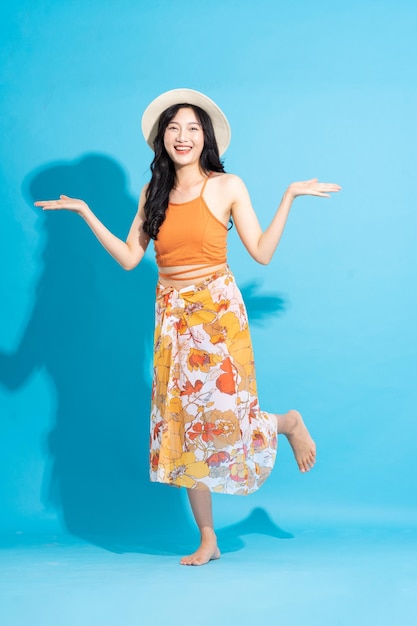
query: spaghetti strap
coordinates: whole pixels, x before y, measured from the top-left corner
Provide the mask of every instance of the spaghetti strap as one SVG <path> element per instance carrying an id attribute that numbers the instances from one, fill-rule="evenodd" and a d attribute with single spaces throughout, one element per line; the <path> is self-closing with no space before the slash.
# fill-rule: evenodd
<path id="1" fill-rule="evenodd" d="M 199 197 L 202 198 L 207 182 L 211 175 L 211 172 L 210 172 L 204 181 L 203 185 L 201 189 Z"/>

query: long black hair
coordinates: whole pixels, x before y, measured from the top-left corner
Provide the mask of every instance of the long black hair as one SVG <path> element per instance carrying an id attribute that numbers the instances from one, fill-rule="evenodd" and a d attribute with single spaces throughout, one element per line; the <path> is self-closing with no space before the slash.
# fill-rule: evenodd
<path id="1" fill-rule="evenodd" d="M 154 143 L 155 156 L 150 167 L 152 175 L 147 189 L 144 210 L 146 218 L 142 228 L 152 239 L 156 239 L 159 229 L 164 221 L 168 205 L 170 192 L 174 185 L 175 175 L 174 165 L 164 146 L 164 135 L 167 127 L 180 108 L 191 108 L 197 117 L 203 129 L 204 135 L 204 146 L 200 158 L 200 169 L 207 175 L 211 172 L 226 172 L 220 159 L 219 152 L 211 118 L 204 110 L 195 105 L 184 103 L 172 105 L 160 114 L 157 134 Z"/>

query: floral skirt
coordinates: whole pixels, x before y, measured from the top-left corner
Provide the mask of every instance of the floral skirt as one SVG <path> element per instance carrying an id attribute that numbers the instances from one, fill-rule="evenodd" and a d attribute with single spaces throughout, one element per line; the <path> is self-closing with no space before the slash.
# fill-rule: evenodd
<path id="1" fill-rule="evenodd" d="M 182 487 L 204 489 L 219 493 L 246 495 L 257 490 L 270 474 L 274 464 L 277 447 L 277 426 L 275 416 L 260 410 L 258 402 L 253 354 L 246 313 L 241 294 L 229 269 L 225 269 L 196 285 L 179 290 L 157 284 L 153 388 L 152 397 L 150 449 L 150 480 Z"/>

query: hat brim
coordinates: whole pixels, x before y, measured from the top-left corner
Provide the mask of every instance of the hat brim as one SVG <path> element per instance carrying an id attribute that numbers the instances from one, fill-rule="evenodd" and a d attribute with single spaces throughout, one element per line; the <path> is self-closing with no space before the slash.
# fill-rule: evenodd
<path id="1" fill-rule="evenodd" d="M 145 110 L 142 119 L 142 131 L 146 141 L 153 151 L 154 149 L 154 141 L 157 134 L 159 118 L 162 112 L 172 105 L 185 103 L 195 105 L 203 109 L 211 118 L 220 156 L 225 152 L 230 142 L 231 136 L 231 130 L 227 118 L 217 104 L 204 94 L 195 90 L 183 88 L 168 91 L 162 94 L 152 101 Z"/>

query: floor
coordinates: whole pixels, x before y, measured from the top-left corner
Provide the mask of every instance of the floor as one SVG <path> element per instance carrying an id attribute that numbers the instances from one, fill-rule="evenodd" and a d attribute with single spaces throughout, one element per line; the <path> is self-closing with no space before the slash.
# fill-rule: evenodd
<path id="1" fill-rule="evenodd" d="M 364 526 L 359 524 L 306 527 L 299 523 L 285 532 L 270 525 L 264 511 L 260 510 L 252 513 L 259 516 L 258 533 L 248 532 L 238 525 L 219 531 L 222 558 L 203 567 L 183 567 L 178 564 L 179 555 L 190 551 L 189 538 L 170 551 L 170 537 L 154 537 L 123 539 L 96 538 L 87 543 L 69 535 L 45 537 L 21 534 L 2 538 L 0 555 L 0 623 L 4 626 L 134 626 L 166 623 L 170 625 L 227 626 L 231 624 L 280 624 L 287 626 L 355 626 L 375 624 L 379 626 L 417 623 L 417 529 L 414 525 Z M 158 553 L 158 541 L 162 546 Z"/>

